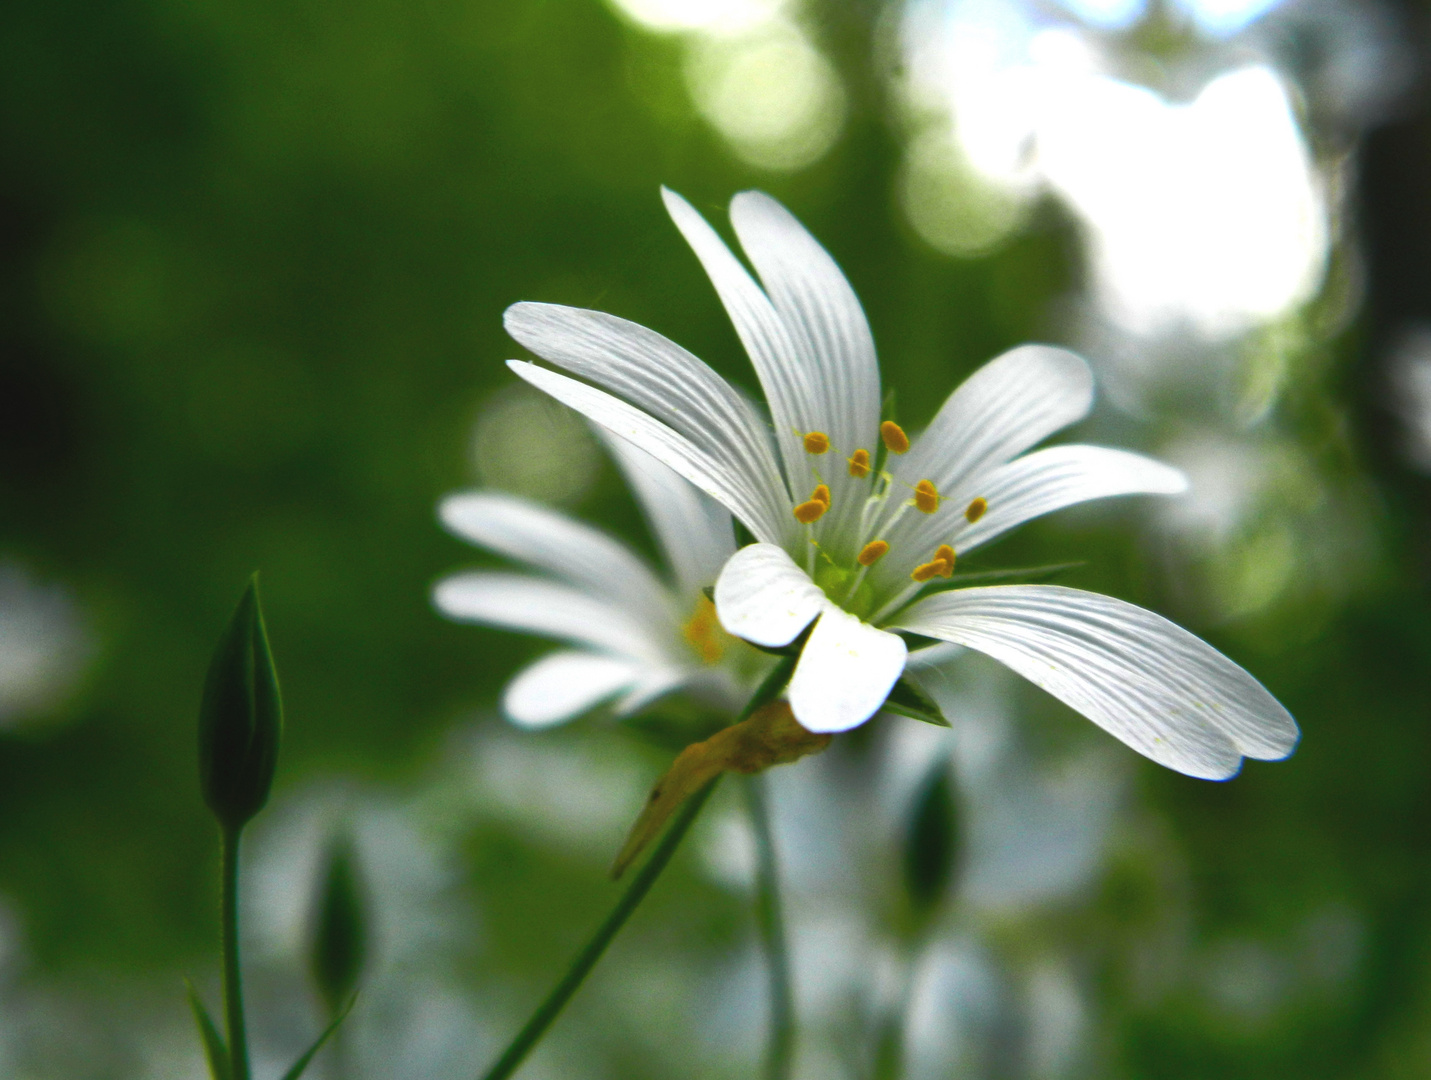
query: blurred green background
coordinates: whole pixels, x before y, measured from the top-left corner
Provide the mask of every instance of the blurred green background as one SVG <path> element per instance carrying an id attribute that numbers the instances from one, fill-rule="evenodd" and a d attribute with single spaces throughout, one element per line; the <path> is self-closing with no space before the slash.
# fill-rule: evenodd
<path id="1" fill-rule="evenodd" d="M 248 846 L 253 1022 L 260 1063 L 274 1076 L 319 1024 L 302 952 L 320 853 L 335 830 L 356 834 L 375 931 L 368 983 L 345 1048 L 352 1076 L 476 1076 L 615 896 L 604 869 L 668 754 L 597 716 L 541 735 L 511 730 L 495 709 L 504 680 L 547 644 L 442 621 L 427 598 L 437 576 L 483 557 L 440 531 L 433 510 L 443 493 L 487 483 L 549 501 L 655 551 L 616 473 L 578 423 L 514 386 L 500 312 L 519 298 L 598 307 L 661 330 L 748 388 L 754 380 L 711 289 L 659 205 L 659 184 L 679 190 L 720 227 L 731 194 L 757 186 L 782 199 L 835 255 L 863 301 L 904 421 L 916 428 L 977 364 L 1026 339 L 1067 342 L 1090 355 L 1107 393 L 1079 437 L 1140 447 L 1183 464 L 1196 482 L 1188 507 L 1099 506 L 1036 523 L 979 558 L 980 567 L 1087 559 L 1067 581 L 1153 606 L 1202 634 L 1261 678 L 1300 720 L 1305 741 L 1292 758 L 1214 785 L 1160 771 L 1035 692 L 974 663 L 952 688 L 952 736 L 881 724 L 773 777 L 777 835 L 789 863 L 805 1077 L 867 1075 L 866 1028 L 903 970 L 892 912 L 912 775 L 953 753 L 965 880 L 920 963 L 907 1035 L 911 1077 L 1421 1077 L 1431 1072 L 1431 513 L 1431 127 L 1420 108 L 1421 10 L 1304 0 L 1275 4 L 810 3 L 364 0 L 351 4 L 53 0 L 10 7 L 0 30 L 0 1075 L 30 1078 L 202 1076 L 180 980 L 215 994 L 217 835 L 197 796 L 193 722 L 208 654 L 251 570 L 258 568 L 290 718 L 275 797 Z M 759 1056 L 764 991 L 749 897 L 749 843 L 739 802 L 729 790 L 530 1068 L 530 1077 L 752 1076 Z M 1206 86 L 1241 69 L 1266 74 L 1255 102 L 1199 120 Z M 1114 79 L 1177 116 L 1152 143 L 1157 110 L 1120 114 Z M 1270 126 L 1222 146 L 1223 117 L 1259 110 Z M 1275 216 L 1267 206 L 1301 214 L 1248 252 L 1233 245 Z"/>

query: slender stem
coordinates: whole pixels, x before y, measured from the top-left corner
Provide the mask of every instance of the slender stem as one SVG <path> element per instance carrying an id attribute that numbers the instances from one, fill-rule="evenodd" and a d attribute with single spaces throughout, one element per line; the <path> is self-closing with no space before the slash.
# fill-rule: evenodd
<path id="1" fill-rule="evenodd" d="M 756 904 L 757 920 L 769 971 L 770 1014 L 765 1069 L 767 1080 L 785 1080 L 790 1074 L 796 1035 L 792 980 L 781 903 L 775 850 L 763 779 L 759 774 L 747 777 L 744 785 L 757 847 Z"/>
<path id="2" fill-rule="evenodd" d="M 574 994 L 619 931 L 663 871 L 718 782 L 718 776 L 691 797 L 675 818 L 652 855 L 632 881 L 613 909 L 578 955 L 567 972 L 543 1001 L 494 1065 L 482 1076 L 481 1080 L 504 1080 L 512 1075 Z M 737 723 L 748 719 L 757 709 L 775 699 L 788 682 L 798 657 L 786 656 L 779 661 L 762 682 L 736 719 Z"/>
<path id="3" fill-rule="evenodd" d="M 221 834 L 221 912 L 222 962 L 227 1041 L 230 1055 L 230 1080 L 251 1080 L 243 1005 L 239 934 L 239 847 L 241 828 L 223 827 Z"/>
<path id="4" fill-rule="evenodd" d="M 675 819 L 651 857 L 633 880 L 614 908 L 576 958 L 567 973 L 557 984 L 513 1040 L 499 1060 L 484 1075 L 482 1080 L 503 1080 L 512 1075 L 579 987 L 623 925 L 641 902 L 667 864 L 718 782 L 718 776 L 690 798 Z"/>

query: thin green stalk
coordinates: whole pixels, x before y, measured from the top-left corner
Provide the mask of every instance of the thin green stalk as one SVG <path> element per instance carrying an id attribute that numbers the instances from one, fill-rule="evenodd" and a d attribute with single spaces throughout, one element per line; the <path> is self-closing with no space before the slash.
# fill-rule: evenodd
<path id="1" fill-rule="evenodd" d="M 250 1071 L 243 1004 L 239 936 L 239 844 L 241 828 L 225 828 L 221 831 L 221 920 L 224 999 L 231 1080 L 250 1080 Z"/>
<path id="2" fill-rule="evenodd" d="M 718 782 L 717 777 L 688 800 L 675 819 L 651 857 L 631 883 L 615 907 L 575 959 L 571 967 L 519 1032 L 500 1059 L 484 1075 L 482 1080 L 503 1080 L 512 1075 L 579 987 L 613 939 L 659 877 Z"/>
<path id="3" fill-rule="evenodd" d="M 613 909 L 578 955 L 567 972 L 543 1001 L 494 1065 L 482 1076 L 481 1080 L 505 1080 L 512 1075 L 574 994 L 619 931 L 663 871 L 718 782 L 718 776 L 690 798 L 677 815 L 648 861 L 632 881 Z M 774 667 L 752 696 L 735 721 L 739 723 L 749 718 L 757 709 L 775 699 L 788 682 L 798 657 L 785 655 Z"/>
<path id="4" fill-rule="evenodd" d="M 745 788 L 747 803 L 756 840 L 757 860 L 756 887 L 756 915 L 769 973 L 770 1012 L 765 1067 L 766 1080 L 786 1080 L 790 1073 L 795 1045 L 795 1015 L 788 949 L 784 926 L 775 850 L 763 779 L 759 774 L 746 777 Z"/>

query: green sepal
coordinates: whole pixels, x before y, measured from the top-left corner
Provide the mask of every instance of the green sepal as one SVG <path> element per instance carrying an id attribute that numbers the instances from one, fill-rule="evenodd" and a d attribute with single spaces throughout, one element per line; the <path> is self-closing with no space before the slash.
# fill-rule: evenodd
<path id="1" fill-rule="evenodd" d="M 1088 565 L 1085 560 L 1031 567 L 993 570 L 954 574 L 949 578 L 930 582 L 923 588 L 916 599 L 935 593 L 977 585 L 994 584 L 1002 582 L 1029 584 L 1047 581 L 1067 572 Z"/>
<path id="2" fill-rule="evenodd" d="M 228 1050 L 224 1040 L 191 983 L 185 979 L 189 1002 L 203 1043 L 212 1080 L 230 1080 L 230 1063 Z"/>
<path id="3" fill-rule="evenodd" d="M 936 703 L 910 680 L 901 677 L 895 684 L 880 709 L 886 711 L 934 725 L 948 728 L 953 726 L 944 716 Z"/>
<path id="4" fill-rule="evenodd" d="M 341 1023 L 351 1011 L 357 999 L 355 994 L 333 1019 L 308 1049 L 283 1076 L 281 1080 L 298 1080 L 316 1055 L 330 1037 L 334 1034 Z"/>
<path id="5" fill-rule="evenodd" d="M 199 715 L 199 766 L 201 789 L 206 802 L 224 828 L 238 831 L 266 804 L 275 771 L 282 731 L 282 704 L 276 672 L 259 601 L 256 573 L 249 583 L 214 652 L 204 686 Z"/>

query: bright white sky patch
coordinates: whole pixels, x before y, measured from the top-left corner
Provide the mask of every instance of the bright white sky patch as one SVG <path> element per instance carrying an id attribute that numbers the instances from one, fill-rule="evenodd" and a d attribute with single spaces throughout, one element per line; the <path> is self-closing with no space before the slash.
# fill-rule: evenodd
<path id="1" fill-rule="evenodd" d="M 678 32 L 701 31 L 721 33 L 739 33 L 762 25 L 775 17 L 783 5 L 782 0 L 611 0 L 618 11 L 647 29 L 660 32 Z"/>
<path id="2" fill-rule="evenodd" d="M 1211 339 L 1227 338 L 1296 307 L 1316 292 L 1325 267 L 1329 232 L 1324 195 L 1282 80 L 1264 64 L 1244 67 L 1210 79 L 1190 101 L 1178 102 L 1109 74 L 1095 41 L 1073 23 L 1055 27 L 1015 0 L 915 0 L 906 13 L 905 40 L 913 98 L 948 109 L 959 148 L 971 169 L 1027 199 L 1043 189 L 1054 192 L 1074 211 L 1085 227 L 1096 302 L 1109 318 L 1134 333 L 1152 333 L 1190 323 Z M 925 224 L 931 243 L 952 250 Z"/>

